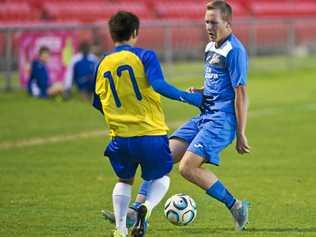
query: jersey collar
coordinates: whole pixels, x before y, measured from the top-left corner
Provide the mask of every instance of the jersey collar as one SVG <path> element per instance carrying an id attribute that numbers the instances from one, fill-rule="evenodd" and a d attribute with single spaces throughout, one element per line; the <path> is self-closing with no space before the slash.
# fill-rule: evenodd
<path id="1" fill-rule="evenodd" d="M 233 33 L 230 33 L 227 37 L 220 42 L 219 45 L 214 44 L 216 49 L 220 48 L 226 41 L 232 37 Z"/>
<path id="2" fill-rule="evenodd" d="M 116 52 L 122 51 L 123 50 L 132 48 L 132 46 L 128 44 L 121 44 L 117 46 L 116 46 L 113 51 Z"/>

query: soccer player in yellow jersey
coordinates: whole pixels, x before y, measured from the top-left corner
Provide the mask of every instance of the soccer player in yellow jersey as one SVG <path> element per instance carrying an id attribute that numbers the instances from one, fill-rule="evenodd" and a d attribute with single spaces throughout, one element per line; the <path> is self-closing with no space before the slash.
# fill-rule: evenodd
<path id="1" fill-rule="evenodd" d="M 147 220 L 153 208 L 159 203 L 166 193 L 169 187 L 169 179 L 168 174 L 171 170 L 173 162 L 169 148 L 169 143 L 166 135 L 168 130 L 160 103 L 160 94 L 172 99 L 188 103 L 200 107 L 202 103 L 202 95 L 198 93 L 191 93 L 179 90 L 166 82 L 163 75 L 159 61 L 154 51 L 134 47 L 137 40 L 139 25 L 139 18 L 132 13 L 120 11 L 111 17 L 109 21 L 109 29 L 116 48 L 101 60 L 97 69 L 95 81 L 95 90 L 93 106 L 103 114 L 109 127 L 111 139 L 103 154 L 108 157 L 115 172 L 118 177 L 118 181 L 113 190 L 113 205 L 116 224 L 116 228 L 113 233 L 113 237 L 125 237 L 129 234 L 126 225 L 126 218 L 128 206 L 130 200 L 133 181 L 137 167 L 141 166 L 143 180 L 151 181 L 151 187 L 146 202 L 137 208 L 137 220 L 132 230 L 132 236 L 141 237 L 145 235 Z"/>
<path id="2" fill-rule="evenodd" d="M 170 148 L 175 162 L 180 162 L 179 167 L 180 174 L 186 179 L 204 190 L 209 197 L 222 203 L 229 210 L 232 215 L 235 226 L 237 230 L 245 230 L 248 221 L 249 204 L 247 200 L 241 200 L 231 193 L 227 187 L 220 180 L 212 170 L 203 168 L 207 163 L 218 166 L 221 160 L 220 157 L 221 152 L 236 139 L 236 149 L 238 153 L 243 154 L 249 153 L 251 149 L 246 136 L 246 131 L 248 104 L 247 88 L 248 58 L 246 50 L 243 45 L 233 33 L 232 24 L 232 16 L 233 12 L 231 7 L 227 2 L 220 0 L 215 0 L 209 2 L 206 6 L 204 19 L 206 32 L 210 40 L 205 49 L 204 58 L 205 74 L 204 85 L 202 89 L 189 89 L 192 91 L 200 92 L 204 97 L 200 115 L 195 116 L 175 131 L 170 138 Z M 129 212 L 127 224 L 130 225 L 135 219 L 131 214 L 136 212 L 133 209 L 146 199 L 147 190 L 150 190 L 150 182 L 145 181 L 140 191 L 136 201 L 132 206 Z M 113 220 L 110 212 L 103 211 L 104 217 L 109 220 Z"/>

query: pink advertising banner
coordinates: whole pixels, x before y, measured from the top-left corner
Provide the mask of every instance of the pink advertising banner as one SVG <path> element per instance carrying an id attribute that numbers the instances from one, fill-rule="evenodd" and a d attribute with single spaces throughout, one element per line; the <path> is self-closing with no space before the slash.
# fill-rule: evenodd
<path id="1" fill-rule="evenodd" d="M 29 78 L 31 66 L 32 61 L 38 56 L 38 52 L 41 46 L 45 46 L 49 48 L 51 52 L 51 56 L 48 65 L 50 80 L 52 83 L 59 82 L 63 82 L 66 69 L 70 62 L 72 57 L 75 52 L 77 47 L 77 43 L 75 35 L 71 32 L 26 32 L 22 33 L 19 39 L 19 69 L 20 83 L 22 87 L 26 87 Z"/>

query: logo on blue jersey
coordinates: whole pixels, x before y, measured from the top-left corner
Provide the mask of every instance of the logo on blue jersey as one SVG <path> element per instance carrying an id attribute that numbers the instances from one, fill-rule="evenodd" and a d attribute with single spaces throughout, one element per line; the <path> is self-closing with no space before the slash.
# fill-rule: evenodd
<path id="1" fill-rule="evenodd" d="M 193 147 L 198 148 L 203 148 L 203 145 L 199 143 L 193 145 L 195 146 Z"/>
<path id="2" fill-rule="evenodd" d="M 212 68 L 210 66 L 206 65 L 205 72 L 205 79 L 210 80 L 215 80 L 219 79 L 219 77 L 218 73 L 214 73 L 212 72 Z"/>
<path id="3" fill-rule="evenodd" d="M 218 54 L 213 54 L 213 55 L 210 61 L 208 62 L 211 64 L 219 64 L 220 62 L 220 55 Z"/>

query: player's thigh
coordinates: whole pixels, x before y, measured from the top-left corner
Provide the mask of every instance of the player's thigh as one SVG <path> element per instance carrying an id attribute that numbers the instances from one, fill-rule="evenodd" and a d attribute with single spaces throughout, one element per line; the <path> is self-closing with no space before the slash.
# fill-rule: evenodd
<path id="1" fill-rule="evenodd" d="M 120 180 L 124 181 L 129 182 L 134 178 L 138 165 L 137 161 L 134 160 L 130 155 L 128 151 L 128 138 L 114 138 L 108 145 L 104 151 L 104 155 L 108 157 L 112 167 L 114 171 Z"/>
<path id="2" fill-rule="evenodd" d="M 175 163 L 179 162 L 181 160 L 189 145 L 198 133 L 199 129 L 198 125 L 200 118 L 201 117 L 198 116 L 194 117 L 190 120 L 177 129 L 169 138 L 170 142 L 170 148 L 172 153 L 173 159 Z"/>
<path id="3" fill-rule="evenodd" d="M 145 180 L 151 180 L 163 177 L 163 176 L 168 174 L 172 169 L 173 163 L 169 146 L 168 136 L 146 136 L 141 138 L 137 138 L 135 143 L 132 144 L 135 149 L 133 153 L 137 158 L 140 165 L 142 169 L 142 178 Z"/>
<path id="4" fill-rule="evenodd" d="M 181 139 L 174 137 L 169 140 L 169 145 L 171 152 L 173 160 L 174 163 L 178 163 L 181 160 L 185 153 L 189 145 L 189 143 Z"/>

